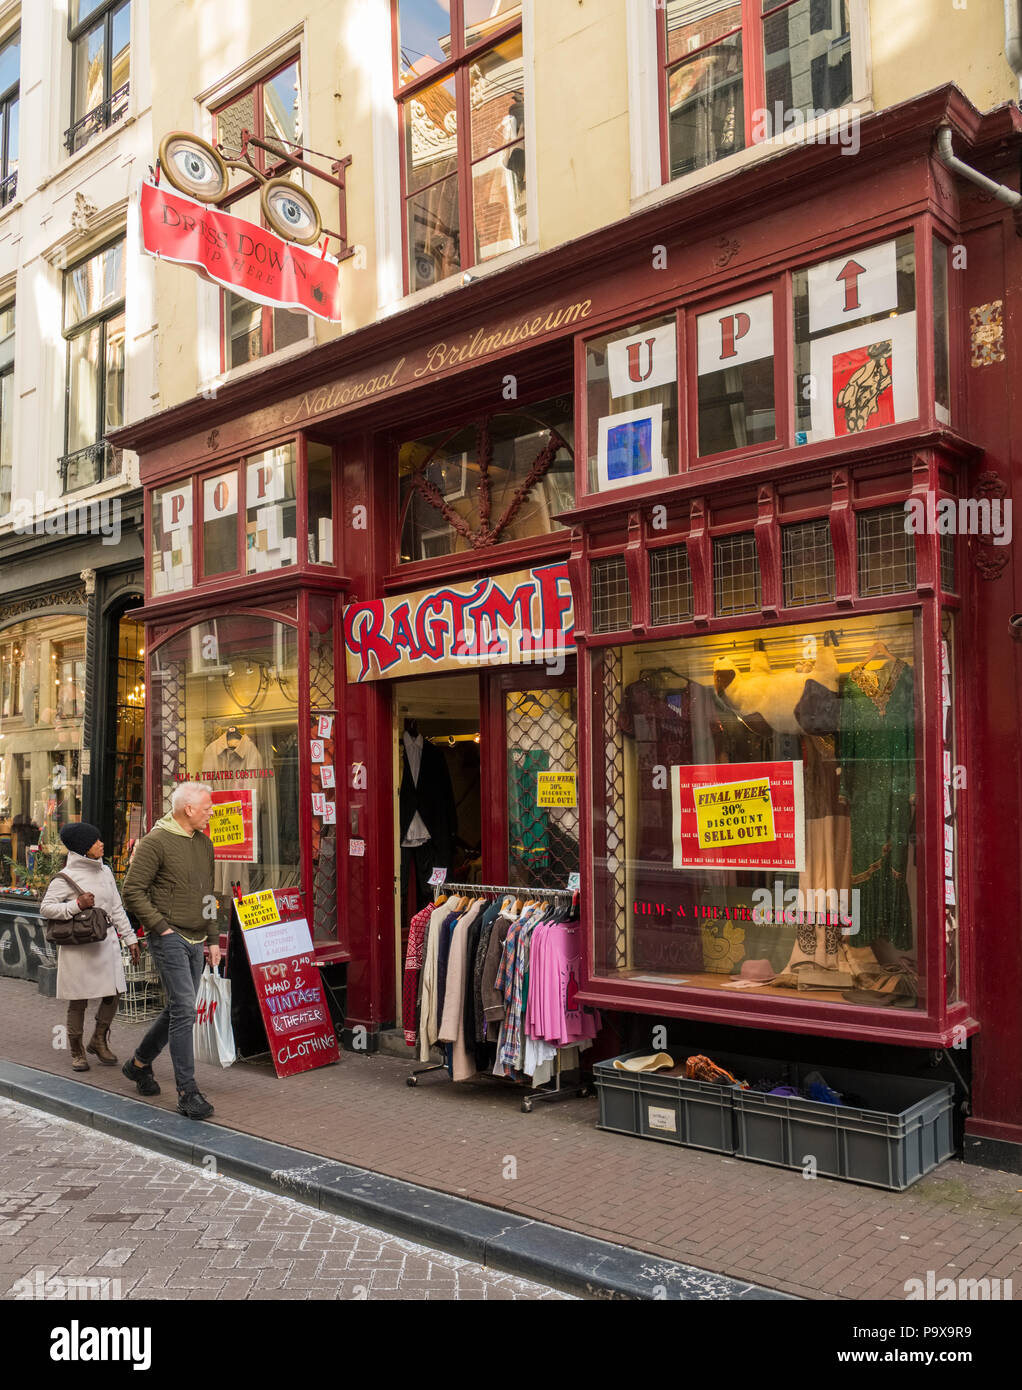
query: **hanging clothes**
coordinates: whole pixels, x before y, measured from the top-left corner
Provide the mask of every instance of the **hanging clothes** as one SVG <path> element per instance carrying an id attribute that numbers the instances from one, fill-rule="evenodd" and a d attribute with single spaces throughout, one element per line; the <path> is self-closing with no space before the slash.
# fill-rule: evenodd
<path id="1" fill-rule="evenodd" d="M 537 748 L 525 749 L 514 747 L 508 752 L 509 840 L 511 853 L 518 858 L 526 875 L 531 877 L 532 872 L 547 868 L 549 864 L 549 812 L 538 804 L 538 773 L 549 769 L 549 755 L 545 750 Z"/>
<path id="2" fill-rule="evenodd" d="M 416 1008 L 420 970 L 423 964 L 429 923 L 435 908 L 431 904 L 415 915 L 409 925 L 403 980 L 402 1001 L 402 1012 L 405 1042 L 414 1047 L 417 1039 Z"/>
<path id="3" fill-rule="evenodd" d="M 839 789 L 850 810 L 852 854 L 851 883 L 860 893 L 859 909 L 860 927 L 855 941 L 862 947 L 882 938 L 900 950 L 910 950 L 913 944 L 912 914 L 906 879 L 914 811 L 915 783 L 915 722 L 914 675 L 911 666 L 897 658 L 876 674 L 861 664 L 850 672 L 843 691 L 838 747 L 841 768 Z"/>

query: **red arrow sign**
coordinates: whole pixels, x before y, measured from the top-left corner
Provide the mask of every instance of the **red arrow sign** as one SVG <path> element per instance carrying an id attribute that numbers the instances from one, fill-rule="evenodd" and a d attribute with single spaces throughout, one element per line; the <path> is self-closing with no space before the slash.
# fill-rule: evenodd
<path id="1" fill-rule="evenodd" d="M 858 277 L 865 273 L 866 268 L 853 259 L 850 259 L 838 274 L 836 279 L 845 283 L 845 296 L 844 313 L 861 307 L 858 292 Z"/>

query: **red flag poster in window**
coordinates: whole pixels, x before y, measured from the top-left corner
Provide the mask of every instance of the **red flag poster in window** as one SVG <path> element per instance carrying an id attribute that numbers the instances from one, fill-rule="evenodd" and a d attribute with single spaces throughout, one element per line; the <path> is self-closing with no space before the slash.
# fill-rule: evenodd
<path id="1" fill-rule="evenodd" d="M 211 793 L 213 806 L 207 831 L 214 847 L 215 860 L 252 863 L 257 862 L 256 790 L 251 788 L 232 790 L 218 790 Z"/>
<path id="2" fill-rule="evenodd" d="M 802 761 L 673 766 L 670 773 L 673 805 L 674 869 L 710 868 L 766 869 L 802 872 L 805 866 L 805 829 Z"/>
<path id="3" fill-rule="evenodd" d="M 266 1036 L 277 1076 L 284 1077 L 310 1070 L 339 1060 L 339 1047 L 318 967 L 301 893 L 294 890 L 270 890 L 243 897 L 234 904 Z"/>
<path id="4" fill-rule="evenodd" d="M 340 268 L 336 259 L 288 242 L 266 228 L 147 181 L 141 185 L 140 216 L 143 250 L 158 258 L 195 267 L 201 275 L 255 303 L 304 311 L 331 322 L 341 322 Z"/>

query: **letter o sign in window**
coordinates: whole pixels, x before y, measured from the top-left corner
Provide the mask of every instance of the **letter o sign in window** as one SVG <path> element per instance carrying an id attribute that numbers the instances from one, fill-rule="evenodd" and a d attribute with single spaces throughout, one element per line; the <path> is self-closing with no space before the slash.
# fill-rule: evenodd
<path id="1" fill-rule="evenodd" d="M 206 522 L 222 518 L 236 516 L 238 509 L 238 480 L 236 470 L 204 480 L 203 493 L 203 517 Z"/>

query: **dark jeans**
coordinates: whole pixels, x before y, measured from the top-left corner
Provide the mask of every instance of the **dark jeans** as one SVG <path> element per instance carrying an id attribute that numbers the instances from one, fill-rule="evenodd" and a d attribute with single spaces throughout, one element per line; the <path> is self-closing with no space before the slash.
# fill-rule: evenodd
<path id="1" fill-rule="evenodd" d="M 196 1016 L 195 1003 L 204 963 L 204 942 L 193 945 L 175 931 L 165 935 L 147 934 L 152 955 L 168 998 L 168 1005 L 153 1023 L 134 1053 L 138 1061 L 149 1066 L 168 1043 L 177 1087 L 181 1093 L 195 1087 L 194 1069 L 193 1028 Z"/>

